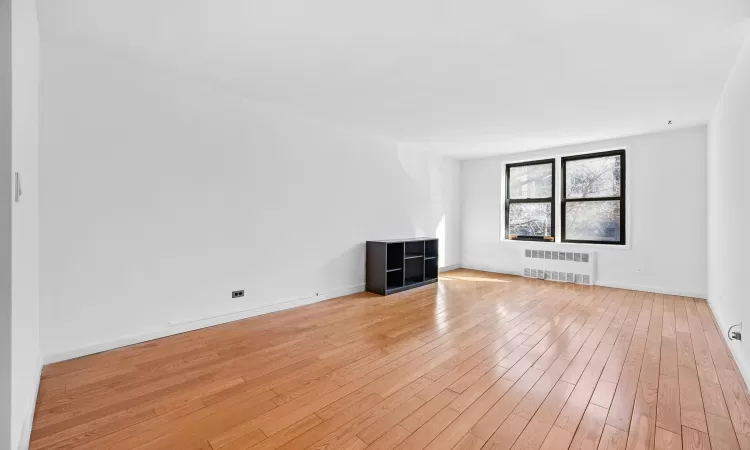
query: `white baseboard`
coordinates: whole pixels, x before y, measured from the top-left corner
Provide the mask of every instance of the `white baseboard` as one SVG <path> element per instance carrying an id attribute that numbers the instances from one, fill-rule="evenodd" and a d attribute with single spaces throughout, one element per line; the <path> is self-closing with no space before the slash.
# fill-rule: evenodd
<path id="1" fill-rule="evenodd" d="M 707 299 L 707 303 L 710 309 L 719 329 L 719 333 L 727 343 L 728 348 L 729 348 L 733 358 L 737 365 L 746 385 L 750 387 L 750 366 L 743 355 L 741 347 L 741 342 L 734 341 L 730 341 L 725 331 L 733 324 L 728 324 L 723 321 L 717 312 L 709 298 Z"/>
<path id="2" fill-rule="evenodd" d="M 24 420 L 22 427 L 18 446 L 18 450 L 28 450 L 29 448 L 35 410 L 38 395 L 41 376 L 42 364 L 42 360 L 41 355 L 38 355 L 36 363 L 36 372 L 33 378 L 34 382 L 34 392 L 27 407 Z"/>
<path id="3" fill-rule="evenodd" d="M 462 265 L 458 264 L 453 264 L 455 265 L 443 266 L 445 267 L 440 267 L 438 271 L 441 273 L 453 270 L 460 269 Z"/>
<path id="4" fill-rule="evenodd" d="M 706 299 L 706 292 L 699 292 L 656 286 L 634 285 L 633 284 L 603 281 L 597 281 L 594 283 L 598 286 L 647 292 L 688 297 Z"/>
<path id="5" fill-rule="evenodd" d="M 522 272 L 499 270 L 495 268 L 489 266 L 481 265 L 471 265 L 461 264 L 461 268 L 469 270 L 474 270 L 487 272 L 515 276 L 523 276 Z"/>
<path id="6" fill-rule="evenodd" d="M 131 345 L 226 323 L 306 305 L 342 296 L 363 292 L 365 287 L 363 283 L 309 296 L 287 299 L 268 305 L 250 309 L 232 311 L 204 317 L 183 318 L 170 321 L 164 328 L 142 333 L 125 336 L 110 341 L 98 343 L 62 352 L 44 355 L 44 364 L 54 363 Z"/>
<path id="7" fill-rule="evenodd" d="M 596 280 L 594 284 L 598 286 L 655 293 L 656 293 L 706 299 L 706 292 L 696 292 L 664 287 L 656 286 L 637 285 L 626 283 L 622 283 Z M 485 271 L 495 273 L 499 273 L 508 275 L 523 276 L 522 272 L 501 271 L 487 266 L 470 266 L 462 265 L 465 269 Z"/>

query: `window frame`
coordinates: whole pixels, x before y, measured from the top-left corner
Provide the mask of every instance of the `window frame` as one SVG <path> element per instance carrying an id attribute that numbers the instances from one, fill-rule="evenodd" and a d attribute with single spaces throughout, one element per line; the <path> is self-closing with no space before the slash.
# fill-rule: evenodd
<path id="1" fill-rule="evenodd" d="M 556 239 L 556 203 L 555 199 L 556 189 L 556 158 L 550 158 L 546 159 L 520 162 L 506 164 L 505 177 L 505 239 L 511 241 L 522 241 L 545 242 L 555 243 Z M 509 230 L 509 211 L 511 203 L 549 203 L 551 208 L 551 238 L 535 236 L 525 236 L 513 235 L 516 237 L 511 237 Z M 510 188 L 510 169 L 516 167 L 541 165 L 550 163 L 552 167 L 552 178 L 551 197 L 535 199 L 511 199 Z"/>
<path id="2" fill-rule="evenodd" d="M 626 149 L 622 148 L 620 149 L 561 157 L 562 186 L 562 190 L 560 194 L 561 226 L 561 243 L 608 245 L 626 246 L 626 221 Z M 566 204 L 569 202 L 586 202 L 589 201 L 620 201 L 620 241 L 585 240 L 566 239 Z M 621 166 L 620 183 L 620 195 L 616 196 L 581 198 L 567 199 L 567 185 L 566 162 L 571 161 L 600 158 L 609 156 L 620 156 Z"/>

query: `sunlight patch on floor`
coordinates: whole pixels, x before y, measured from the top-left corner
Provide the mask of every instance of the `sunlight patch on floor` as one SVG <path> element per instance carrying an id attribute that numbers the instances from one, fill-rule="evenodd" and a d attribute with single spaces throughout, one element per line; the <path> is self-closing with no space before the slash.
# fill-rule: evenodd
<path id="1" fill-rule="evenodd" d="M 440 277 L 441 280 L 470 281 L 475 282 L 482 282 L 505 283 L 509 283 L 512 281 L 500 279 L 490 278 L 479 276 L 455 275 L 451 275 L 447 276 L 442 274 Z"/>

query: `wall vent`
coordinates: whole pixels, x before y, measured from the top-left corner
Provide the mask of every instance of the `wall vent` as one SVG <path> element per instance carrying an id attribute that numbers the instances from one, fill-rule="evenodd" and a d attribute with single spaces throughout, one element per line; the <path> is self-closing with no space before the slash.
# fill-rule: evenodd
<path id="1" fill-rule="evenodd" d="M 589 285 L 593 285 L 595 269 L 595 253 L 583 252 L 567 252 L 551 250 L 544 250 L 524 249 L 524 266 L 523 273 L 525 277 L 562 282 Z"/>

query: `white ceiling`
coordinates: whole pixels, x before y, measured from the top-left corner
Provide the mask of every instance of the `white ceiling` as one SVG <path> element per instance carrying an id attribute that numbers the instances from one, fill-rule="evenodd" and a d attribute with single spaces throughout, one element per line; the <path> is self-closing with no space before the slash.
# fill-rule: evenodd
<path id="1" fill-rule="evenodd" d="M 390 138 L 404 144 L 464 157 L 535 149 L 661 130 L 672 120 L 675 127 L 707 122 L 750 24 L 750 0 L 738 0 L 346 0 L 39 0 L 38 8 L 43 39 L 95 42 L 215 79 L 249 99 L 276 104 Z"/>

